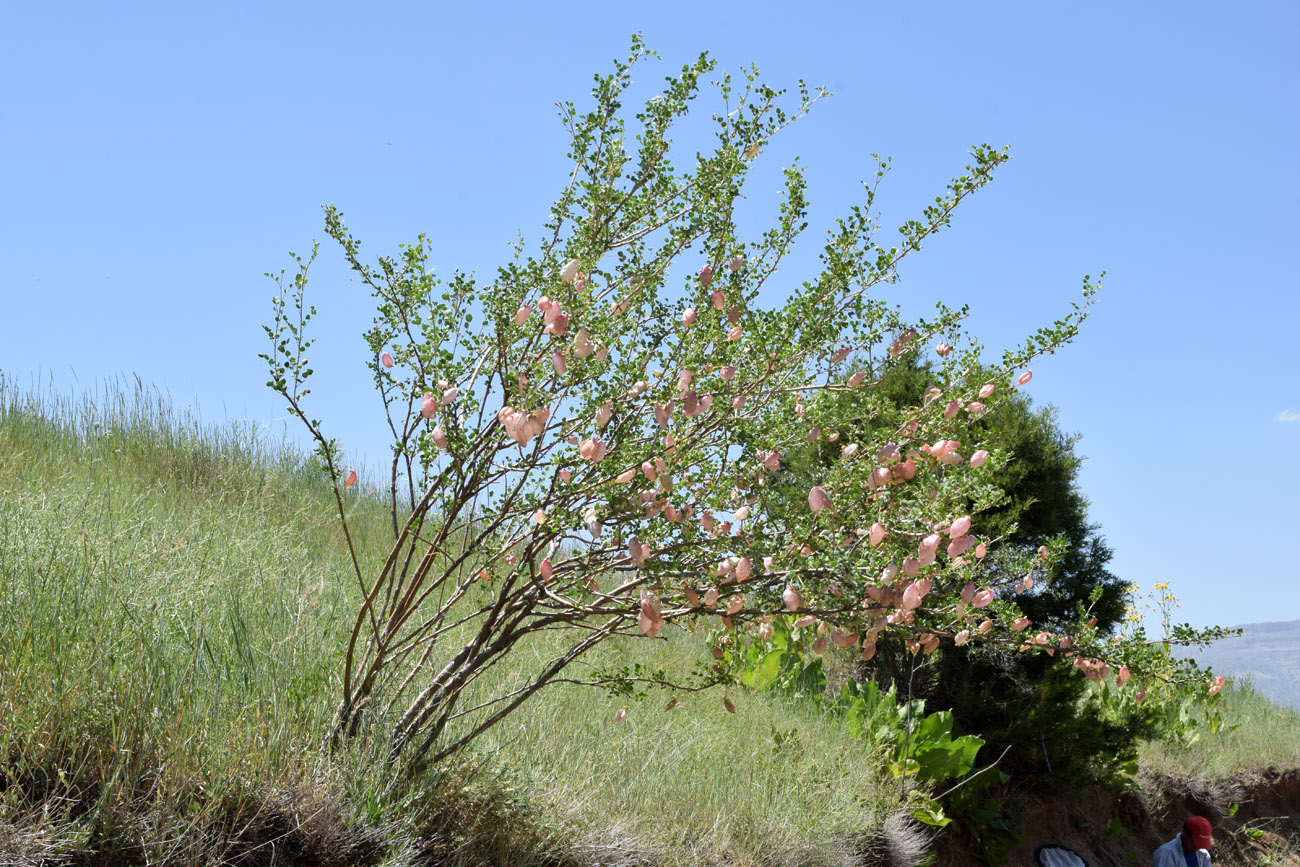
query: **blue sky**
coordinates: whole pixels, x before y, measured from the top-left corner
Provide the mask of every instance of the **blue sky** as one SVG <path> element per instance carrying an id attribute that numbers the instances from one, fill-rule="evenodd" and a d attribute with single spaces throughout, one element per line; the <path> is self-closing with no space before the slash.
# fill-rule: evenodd
<path id="1" fill-rule="evenodd" d="M 213 420 L 252 417 L 278 433 L 285 421 L 257 359 L 272 286 L 263 276 L 323 236 L 320 204 L 335 202 L 372 255 L 428 232 L 440 274 L 459 268 L 489 275 L 519 232 L 534 238 L 564 180 L 565 139 L 553 103 L 585 100 L 593 73 L 606 71 L 636 30 L 664 57 L 639 75 L 648 88 L 705 49 L 729 70 L 753 62 L 775 86 L 803 79 L 836 93 L 768 150 L 750 195 L 759 214 L 795 155 L 808 167 L 813 224 L 785 272 L 792 285 L 809 274 L 822 231 L 860 195 L 874 152 L 894 158 L 878 202 L 889 227 L 917 214 L 963 166 L 972 143 L 1010 144 L 1013 159 L 993 185 L 960 209 L 952 228 L 910 261 L 889 297 L 918 314 L 938 299 L 972 305 L 971 329 L 998 348 L 1065 313 L 1084 274 L 1109 273 L 1096 310 L 1076 344 L 1035 366 L 1034 397 L 1059 408 L 1062 428 L 1082 434 L 1083 484 L 1123 577 L 1146 586 L 1169 579 L 1184 605 L 1177 616 L 1198 625 L 1300 619 L 1300 385 L 1295 354 L 1300 291 L 1292 260 L 1300 223 L 1300 118 L 1296 98 L 1300 7 L 1292 3 L 1162 3 L 692 4 L 317 4 L 10 4 L 0 23 L 0 254 L 5 262 L 0 369 L 22 384 L 53 381 L 55 391 L 135 373 Z M 362 454 L 384 450 L 363 366 L 367 296 L 350 281 L 336 251 L 325 246 L 311 287 L 320 310 L 316 399 L 334 434 Z"/>

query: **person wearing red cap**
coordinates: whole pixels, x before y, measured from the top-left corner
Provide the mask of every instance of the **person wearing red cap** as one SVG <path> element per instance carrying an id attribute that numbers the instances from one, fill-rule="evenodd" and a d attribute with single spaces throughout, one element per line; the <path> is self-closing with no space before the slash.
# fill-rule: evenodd
<path id="1" fill-rule="evenodd" d="M 1200 816 L 1191 816 L 1186 822 L 1182 832 L 1172 840 L 1158 848 L 1153 855 L 1152 867 L 1211 867 L 1211 860 L 1208 850 L 1212 844 L 1212 826 L 1208 820 Z"/>

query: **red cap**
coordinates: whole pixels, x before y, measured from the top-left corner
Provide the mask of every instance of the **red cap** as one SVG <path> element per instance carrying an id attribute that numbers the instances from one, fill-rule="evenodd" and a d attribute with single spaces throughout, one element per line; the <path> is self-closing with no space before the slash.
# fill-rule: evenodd
<path id="1" fill-rule="evenodd" d="M 1191 816 L 1187 821 L 1184 827 L 1185 832 L 1189 835 L 1194 846 L 1201 849 L 1207 849 L 1211 846 L 1213 829 L 1210 822 L 1202 816 Z"/>

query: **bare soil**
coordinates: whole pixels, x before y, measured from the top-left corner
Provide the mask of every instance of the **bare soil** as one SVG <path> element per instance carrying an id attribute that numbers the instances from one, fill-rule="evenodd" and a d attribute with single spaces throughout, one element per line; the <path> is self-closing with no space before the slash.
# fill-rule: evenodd
<path id="1" fill-rule="evenodd" d="M 1178 834 L 1188 815 L 1204 815 L 1215 827 L 1212 856 L 1215 867 L 1300 867 L 1300 769 L 1279 770 L 1271 768 L 1218 781 L 1168 777 L 1144 779 L 1139 788 L 1114 792 L 1092 787 L 1068 796 L 1038 798 L 1008 794 L 1008 808 L 1018 820 L 1025 842 L 1012 849 L 1007 863 L 1013 867 L 1032 867 L 1035 848 L 1053 842 L 1069 847 L 1085 859 L 1089 867 L 1148 867 L 1155 849 Z M 974 840 L 960 832 L 943 835 L 938 842 L 937 864 L 946 867 L 983 867 L 987 862 L 975 854 Z"/>

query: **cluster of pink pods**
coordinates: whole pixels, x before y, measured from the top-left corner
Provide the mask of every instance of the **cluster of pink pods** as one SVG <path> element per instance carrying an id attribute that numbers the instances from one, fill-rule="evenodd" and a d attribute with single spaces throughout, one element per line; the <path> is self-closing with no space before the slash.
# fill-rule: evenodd
<path id="1" fill-rule="evenodd" d="M 519 446 L 523 447 L 531 440 L 541 435 L 549 418 L 549 408 L 544 405 L 529 413 L 515 410 L 508 406 L 502 407 L 498 414 L 498 418 L 508 434 Z"/>

